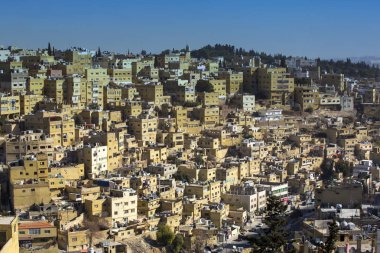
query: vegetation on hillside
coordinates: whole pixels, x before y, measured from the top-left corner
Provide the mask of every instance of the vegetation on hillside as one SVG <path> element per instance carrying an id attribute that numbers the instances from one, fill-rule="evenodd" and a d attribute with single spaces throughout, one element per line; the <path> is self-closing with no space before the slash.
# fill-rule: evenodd
<path id="1" fill-rule="evenodd" d="M 262 62 L 269 65 L 280 66 L 284 66 L 285 59 L 291 57 L 280 54 L 273 55 L 252 50 L 246 50 L 242 48 L 238 48 L 232 45 L 226 44 L 216 44 L 214 45 L 208 45 L 192 51 L 192 56 L 196 58 L 202 58 L 207 59 L 215 57 L 224 57 L 227 66 L 232 67 L 232 62 L 239 61 L 242 57 L 260 57 Z M 380 78 L 380 68 L 377 66 L 371 66 L 363 62 L 354 63 L 349 59 L 345 60 L 327 60 L 318 58 L 317 62 L 322 72 L 326 71 L 330 73 L 341 73 L 348 77 L 357 78 L 359 77 L 364 78 Z"/>
<path id="2" fill-rule="evenodd" d="M 336 244 L 338 237 L 339 228 L 335 220 L 334 220 L 328 224 L 329 226 L 329 231 L 328 236 L 322 247 L 322 252 L 324 253 L 328 253 L 335 252 L 336 246 Z"/>
<path id="3" fill-rule="evenodd" d="M 380 68 L 377 66 L 371 66 L 363 62 L 354 63 L 349 59 L 345 60 L 347 61 L 339 60 L 335 61 L 331 60 L 325 60 L 317 59 L 318 65 L 321 69 L 321 73 L 325 71 L 329 73 L 336 73 L 343 74 L 348 77 L 357 78 L 361 77 L 362 78 L 380 78 Z"/>
<path id="4" fill-rule="evenodd" d="M 275 196 L 270 196 L 267 200 L 267 207 L 264 213 L 265 217 L 263 221 L 268 228 L 264 229 L 263 233 L 261 233 L 259 237 L 252 240 L 253 246 L 253 253 L 261 253 L 284 252 L 287 243 L 287 239 L 288 233 L 285 228 L 287 216 L 285 212 L 287 207 L 281 199 Z"/>

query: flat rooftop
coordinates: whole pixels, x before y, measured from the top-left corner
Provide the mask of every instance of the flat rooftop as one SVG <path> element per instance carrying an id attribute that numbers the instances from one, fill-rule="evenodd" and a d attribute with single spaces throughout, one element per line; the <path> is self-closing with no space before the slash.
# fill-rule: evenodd
<path id="1" fill-rule="evenodd" d="M 8 216 L 4 217 L 0 217 L 0 225 L 7 225 L 11 224 L 11 223 L 15 218 L 15 216 Z"/>

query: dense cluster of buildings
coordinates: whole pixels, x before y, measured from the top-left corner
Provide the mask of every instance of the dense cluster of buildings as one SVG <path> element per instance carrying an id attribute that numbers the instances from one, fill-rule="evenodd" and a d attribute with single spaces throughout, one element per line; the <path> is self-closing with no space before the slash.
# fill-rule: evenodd
<path id="1" fill-rule="evenodd" d="M 268 66 L 258 59 L 241 58 L 242 63 L 222 67 L 221 59 L 192 59 L 189 49 L 155 55 L 97 53 L 81 48 L 72 48 L 65 51 L 29 50 L 10 47 L 0 49 L 0 117 L 1 121 L 0 156 L 1 210 L 4 214 L 0 219 L 0 252 L 34 252 L 39 249 L 55 251 L 79 252 L 98 250 L 111 253 L 134 252 L 134 242 L 141 242 L 141 238 L 154 235 L 159 224 L 165 224 L 174 232 L 184 235 L 184 250 L 191 252 L 202 238 L 208 246 L 231 244 L 244 233 L 247 224 L 256 220 L 266 208 L 268 196 L 277 196 L 289 206 L 289 213 L 297 209 L 305 217 L 293 232 L 293 247 L 304 253 L 318 252 L 318 245 L 328 236 L 327 223 L 335 218 L 340 224 L 338 248 L 354 247 L 357 253 L 375 249 L 379 208 L 380 164 L 380 83 L 370 79 L 352 80 L 340 74 L 322 73 L 316 61 L 299 58 L 286 59 L 286 67 Z M 320 178 L 325 160 L 350 164 L 349 176 L 334 168 L 333 179 L 328 185 Z"/>

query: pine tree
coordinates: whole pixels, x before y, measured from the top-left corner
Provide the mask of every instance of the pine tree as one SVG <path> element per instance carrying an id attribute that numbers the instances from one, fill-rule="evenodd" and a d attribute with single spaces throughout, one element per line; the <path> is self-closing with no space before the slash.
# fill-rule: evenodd
<path id="1" fill-rule="evenodd" d="M 325 242 L 325 243 L 322 247 L 322 249 L 323 253 L 329 253 L 334 252 L 336 248 L 335 243 L 336 243 L 339 229 L 337 224 L 335 220 L 333 220 L 333 221 L 329 223 L 329 234 Z"/>
<path id="2" fill-rule="evenodd" d="M 322 163 L 320 167 L 322 173 L 321 178 L 326 181 L 332 181 L 334 177 L 334 163 L 332 159 L 326 158 L 325 158 Z"/>
<path id="3" fill-rule="evenodd" d="M 353 170 L 353 168 L 349 162 L 344 160 L 341 157 L 335 164 L 335 170 L 338 172 L 344 173 L 343 174 L 344 177 L 348 177 L 352 176 Z"/>
<path id="4" fill-rule="evenodd" d="M 158 68 L 159 67 L 158 56 L 154 56 L 154 68 Z"/>
<path id="5" fill-rule="evenodd" d="M 285 230 L 286 220 L 286 216 L 285 212 L 287 207 L 280 198 L 274 196 L 270 196 L 267 201 L 267 208 L 265 212 L 265 217 L 263 223 L 269 228 L 265 228 L 263 232 L 258 238 L 253 240 L 253 253 L 275 253 L 284 252 L 284 247 L 287 242 L 286 236 L 287 238 L 288 234 Z"/>
<path id="6" fill-rule="evenodd" d="M 47 52 L 48 50 L 48 55 L 51 56 L 52 55 L 52 51 L 50 41 L 48 44 Z"/>
<path id="7" fill-rule="evenodd" d="M 101 57 L 102 55 L 100 47 L 99 46 L 97 52 L 95 56 L 97 57 Z"/>
<path id="8" fill-rule="evenodd" d="M 287 67 L 286 62 L 286 58 L 284 55 L 282 58 L 281 56 L 280 62 L 280 66 L 284 68 L 286 68 Z"/>

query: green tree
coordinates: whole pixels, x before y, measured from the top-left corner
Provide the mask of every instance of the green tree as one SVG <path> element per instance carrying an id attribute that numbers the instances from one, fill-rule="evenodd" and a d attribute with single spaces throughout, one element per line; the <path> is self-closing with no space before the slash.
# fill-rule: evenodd
<path id="1" fill-rule="evenodd" d="M 311 79 L 309 78 L 295 78 L 294 81 L 296 84 L 311 84 Z"/>
<path id="2" fill-rule="evenodd" d="M 353 171 L 353 167 L 351 165 L 348 161 L 345 161 L 341 159 L 339 161 L 335 163 L 335 170 L 338 172 L 343 173 L 344 178 L 345 177 L 349 177 L 352 176 Z"/>
<path id="3" fill-rule="evenodd" d="M 267 201 L 267 208 L 264 213 L 265 217 L 263 223 L 269 228 L 265 228 L 262 234 L 257 238 L 253 240 L 253 253 L 275 253 L 284 252 L 284 247 L 287 242 L 286 238 L 288 234 L 285 229 L 287 215 L 285 213 L 287 207 L 280 198 L 274 196 L 270 196 Z"/>
<path id="4" fill-rule="evenodd" d="M 210 83 L 210 82 L 203 80 L 199 80 L 197 83 L 195 88 L 197 92 L 212 92 L 214 91 L 213 87 Z"/>
<path id="5" fill-rule="evenodd" d="M 154 59 L 154 68 L 158 68 L 159 66 L 158 56 L 155 56 Z"/>
<path id="6" fill-rule="evenodd" d="M 95 55 L 97 57 L 101 57 L 102 55 L 100 47 L 98 47 L 98 49 Z"/>
<path id="7" fill-rule="evenodd" d="M 172 243 L 173 251 L 175 253 L 181 252 L 179 251 L 181 250 L 184 243 L 184 239 L 182 235 L 180 234 L 176 234 L 174 239 Z"/>
<path id="8" fill-rule="evenodd" d="M 162 245 L 166 246 L 171 245 L 175 237 L 175 235 L 170 228 L 170 227 L 161 223 L 161 224 L 158 225 L 158 230 L 156 235 L 157 237 L 157 242 Z"/>
<path id="9" fill-rule="evenodd" d="M 314 109 L 311 107 L 309 107 L 304 110 L 306 111 L 304 112 L 313 113 Z"/>
<path id="10" fill-rule="evenodd" d="M 51 56 L 52 55 L 52 51 L 50 41 L 48 44 L 47 52 L 48 50 L 48 55 Z"/>
<path id="11" fill-rule="evenodd" d="M 323 253 L 329 253 L 334 252 L 336 248 L 335 244 L 337 240 L 338 234 L 339 229 L 337 224 L 335 220 L 333 220 L 333 221 L 329 223 L 329 234 L 322 248 Z"/>
<path id="12" fill-rule="evenodd" d="M 325 158 L 322 163 L 320 167 L 321 168 L 322 176 L 321 176 L 323 180 L 328 181 L 332 181 L 334 177 L 334 164 L 333 160 L 329 159 L 330 158 Z"/>
<path id="13" fill-rule="evenodd" d="M 78 114 L 74 116 L 74 120 L 76 125 L 85 125 L 86 123 L 83 117 L 81 116 L 83 115 Z"/>
<path id="14" fill-rule="evenodd" d="M 183 181 L 190 182 L 191 178 L 187 175 L 181 172 L 177 172 L 173 177 L 174 177 L 174 179 L 181 181 Z"/>
<path id="15" fill-rule="evenodd" d="M 183 106 L 186 107 L 195 107 L 199 105 L 200 105 L 200 103 L 196 101 L 185 101 L 187 102 L 183 103 Z"/>

